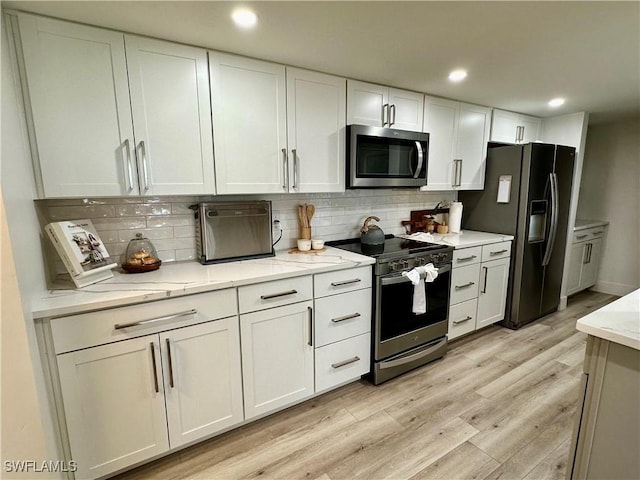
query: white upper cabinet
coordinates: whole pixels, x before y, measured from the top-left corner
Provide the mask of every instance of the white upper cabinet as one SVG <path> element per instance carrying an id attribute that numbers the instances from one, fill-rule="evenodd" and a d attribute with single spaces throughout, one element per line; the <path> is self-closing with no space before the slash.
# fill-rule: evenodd
<path id="1" fill-rule="evenodd" d="M 341 78 L 247 58 L 210 51 L 210 57 L 213 122 L 217 192 L 221 194 L 275 193 L 292 192 L 332 192 L 344 190 L 345 152 L 344 140 L 345 114 L 345 80 Z"/>
<path id="2" fill-rule="evenodd" d="M 53 197 L 213 193 L 213 160 L 206 53 L 202 50 L 127 35 L 125 56 L 125 34 L 19 13 L 19 25 L 32 125 L 35 162 L 43 196 Z"/>
<path id="3" fill-rule="evenodd" d="M 271 63 L 232 55 L 210 52 L 210 70 L 217 193 L 222 194 L 259 193 L 281 193 L 287 191 L 286 84 L 285 67 Z"/>
<path id="4" fill-rule="evenodd" d="M 492 119 L 490 140 L 495 142 L 512 143 L 527 143 L 540 140 L 541 128 L 541 119 L 539 118 L 501 110 L 494 109 Z"/>
<path id="5" fill-rule="evenodd" d="M 133 131 L 123 36 L 119 33 L 30 15 L 19 14 L 19 26 L 34 134 L 32 145 L 42 181 L 42 192 L 45 197 L 126 195 L 137 194 L 137 181 L 133 155 Z"/>
<path id="6" fill-rule="evenodd" d="M 392 128 L 396 129 L 414 131 L 422 131 L 424 95 L 420 93 L 408 91 L 352 80 L 347 80 L 347 124 L 352 124 Z"/>
<path id="7" fill-rule="evenodd" d="M 166 42 L 127 35 L 125 40 L 136 146 L 135 150 L 140 174 L 140 193 L 144 195 L 185 194 L 205 194 L 214 192 L 213 144 L 212 139 L 207 55 L 205 50 Z"/>
<path id="8" fill-rule="evenodd" d="M 484 183 L 485 162 L 490 125 L 491 109 L 483 107 L 427 96 L 425 100 L 424 119 L 424 129 L 429 135 L 429 157 L 427 185 L 421 190 L 446 190 L 483 189 Z"/>
<path id="9" fill-rule="evenodd" d="M 337 192 L 344 191 L 345 159 L 346 91 L 346 79 L 294 68 L 287 68 L 287 111 L 288 145 L 291 155 L 289 164 L 290 172 L 290 191 L 299 192 Z"/>

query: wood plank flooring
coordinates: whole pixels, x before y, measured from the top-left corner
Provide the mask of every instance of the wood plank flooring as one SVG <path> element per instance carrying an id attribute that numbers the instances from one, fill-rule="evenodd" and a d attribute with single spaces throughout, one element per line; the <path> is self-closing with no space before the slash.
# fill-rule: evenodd
<path id="1" fill-rule="evenodd" d="M 259 478 L 337 480 L 346 479 L 551 480 L 564 478 L 577 403 L 586 336 L 575 330 L 575 320 L 614 300 L 614 296 L 584 291 L 572 297 L 567 308 L 515 331 L 498 326 L 492 326 L 451 343 L 449 351 L 444 358 L 376 387 L 365 381 L 356 382 L 118 476 L 118 480 L 160 479 L 165 480 Z"/>

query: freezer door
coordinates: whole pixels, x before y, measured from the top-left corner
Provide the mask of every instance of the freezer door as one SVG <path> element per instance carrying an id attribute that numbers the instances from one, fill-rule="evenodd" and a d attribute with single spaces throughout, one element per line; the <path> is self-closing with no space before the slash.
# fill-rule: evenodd
<path id="1" fill-rule="evenodd" d="M 557 187 L 556 212 L 557 220 L 554 244 L 546 267 L 540 309 L 540 316 L 556 311 L 559 303 L 564 265 L 566 244 L 568 231 L 569 208 L 571 199 L 575 156 L 575 148 L 558 145 L 556 149 L 554 171 Z"/>

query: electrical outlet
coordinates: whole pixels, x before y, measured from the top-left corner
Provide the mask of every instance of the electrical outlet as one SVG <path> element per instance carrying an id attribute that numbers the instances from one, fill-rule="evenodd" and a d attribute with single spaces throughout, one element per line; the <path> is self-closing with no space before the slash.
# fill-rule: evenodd
<path id="1" fill-rule="evenodd" d="M 273 220 L 272 229 L 272 235 L 274 239 L 278 238 L 282 233 L 283 229 L 283 227 L 279 219 L 275 219 Z"/>

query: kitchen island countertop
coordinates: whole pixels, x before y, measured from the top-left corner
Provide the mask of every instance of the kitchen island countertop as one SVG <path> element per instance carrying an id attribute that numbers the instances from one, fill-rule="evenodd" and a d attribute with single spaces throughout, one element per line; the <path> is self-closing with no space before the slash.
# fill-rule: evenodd
<path id="1" fill-rule="evenodd" d="M 510 241 L 514 239 L 514 235 L 498 234 L 468 230 L 464 230 L 459 233 L 439 234 L 416 233 L 409 235 L 400 235 L 404 238 L 409 238 L 414 240 L 434 243 L 444 245 L 452 246 L 457 249 L 484 245 L 506 241 Z"/>
<path id="2" fill-rule="evenodd" d="M 202 265 L 195 261 L 166 263 L 159 270 L 138 274 L 131 274 L 115 271 L 113 278 L 76 290 L 70 280 L 65 289 L 49 290 L 32 301 L 32 315 L 34 319 L 75 314 L 95 310 L 234 287 L 268 281 L 370 265 L 376 262 L 373 258 L 326 246 L 326 251 L 315 254 L 293 254 L 286 250 L 276 251 L 276 256 L 207 265 Z"/>
<path id="3" fill-rule="evenodd" d="M 629 347 L 640 350 L 640 288 L 599 309 L 583 317 L 577 321 L 576 326 L 578 330 L 593 336 L 597 337 Z"/>

